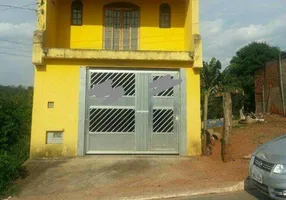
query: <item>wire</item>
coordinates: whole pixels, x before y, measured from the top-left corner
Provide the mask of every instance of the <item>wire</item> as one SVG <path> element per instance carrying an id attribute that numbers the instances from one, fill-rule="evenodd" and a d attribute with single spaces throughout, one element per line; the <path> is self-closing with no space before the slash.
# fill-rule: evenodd
<path id="1" fill-rule="evenodd" d="M 10 43 L 19 44 L 24 45 L 31 46 L 32 44 L 23 43 L 21 42 L 8 40 L 0 39 L 0 41 L 2 41 Z"/>
<path id="2" fill-rule="evenodd" d="M 23 49 L 15 48 L 10 47 L 0 46 L 1 49 L 5 49 L 14 50 L 25 52 L 32 52 L 30 51 L 26 49 L 27 50 Z"/>
<path id="3" fill-rule="evenodd" d="M 32 4 L 27 4 L 22 6 L 20 6 L 24 8 L 27 7 L 35 5 L 38 5 L 38 3 L 34 3 Z M 14 8 L 8 7 L 10 8 L 2 9 L 0 11 L 4 11 L 9 10 Z"/>
<path id="4" fill-rule="evenodd" d="M 0 4 L 0 7 L 7 7 L 11 9 L 15 9 L 13 8 L 17 9 L 21 9 L 33 11 L 37 12 L 37 10 L 35 9 L 23 7 L 19 6 L 7 5 Z"/>
<path id="5" fill-rule="evenodd" d="M 17 56 L 29 58 L 31 58 L 31 56 L 24 55 L 20 54 L 16 54 L 4 52 L 0 52 L 0 54 L 6 55 Z"/>
<path id="6" fill-rule="evenodd" d="M 30 3 L 32 4 L 28 4 L 21 6 L 23 7 L 27 7 L 35 5 L 38 5 L 40 3 Z"/>
<path id="7" fill-rule="evenodd" d="M 182 38 L 178 38 L 180 39 L 163 40 L 159 41 L 148 41 L 141 43 L 144 44 L 155 44 L 159 43 L 159 44 L 175 42 L 181 42 L 185 40 Z M 96 43 L 100 43 L 105 42 L 101 39 L 96 39 L 94 40 L 84 40 L 78 41 L 80 40 L 74 41 L 70 41 L 71 44 L 82 43 L 91 42 Z M 146 36 L 138 38 L 139 40 L 145 38 L 159 38 L 163 36 L 175 36 L 175 34 L 172 34 L 168 35 L 156 35 Z M 9 43 L 18 44 L 23 45 L 30 46 L 33 44 L 29 44 L 16 41 L 0 39 L 0 41 L 8 42 Z M 185 34 L 177 34 L 177 36 L 179 35 L 181 36 Z"/>

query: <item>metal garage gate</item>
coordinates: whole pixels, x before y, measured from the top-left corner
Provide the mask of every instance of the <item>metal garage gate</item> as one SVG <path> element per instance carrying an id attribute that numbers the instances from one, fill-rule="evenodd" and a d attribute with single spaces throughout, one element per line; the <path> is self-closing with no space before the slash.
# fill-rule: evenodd
<path id="1" fill-rule="evenodd" d="M 141 154 L 178 154 L 178 125 L 180 89 L 180 85 L 175 86 L 159 93 L 155 95 L 150 95 L 149 84 L 162 77 L 168 75 L 175 79 L 179 78 L 179 71 L 150 71 L 138 70 L 134 71 L 128 70 L 93 70 L 89 69 L 87 80 L 88 85 L 87 92 L 86 145 L 86 154 L 132 154 L 136 153 Z M 105 82 L 112 79 L 112 88 L 123 87 L 125 92 L 124 96 L 115 102 L 109 105 L 102 104 L 102 100 L 96 97 L 93 90 L 94 86 Z"/>

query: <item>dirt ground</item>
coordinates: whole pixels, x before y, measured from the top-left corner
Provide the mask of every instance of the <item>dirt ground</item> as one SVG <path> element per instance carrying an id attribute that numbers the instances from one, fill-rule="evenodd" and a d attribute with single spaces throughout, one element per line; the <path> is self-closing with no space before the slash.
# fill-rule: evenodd
<path id="1" fill-rule="evenodd" d="M 225 165 L 219 161 L 213 161 L 209 158 L 202 158 L 197 157 L 191 158 L 175 156 L 85 156 L 87 157 L 62 160 L 49 159 L 47 160 L 29 160 L 26 165 L 30 173 L 28 177 L 22 180 L 16 182 L 21 186 L 22 190 L 18 197 L 14 197 L 10 200 L 18 199 L 25 200 L 60 200 L 64 199 L 75 200 L 82 199 L 86 200 L 101 199 L 145 199 L 157 197 L 179 195 L 188 192 L 197 192 L 206 189 L 225 187 L 230 187 L 236 185 L 238 181 L 243 181 L 246 176 L 245 169 L 246 171 L 247 161 L 238 161 L 236 166 L 227 164 Z M 240 176 L 235 175 L 239 172 Z"/>
<path id="2" fill-rule="evenodd" d="M 260 145 L 281 135 L 286 134 L 286 118 L 282 118 L 281 116 L 275 115 L 266 115 L 264 119 L 265 119 L 265 123 L 261 123 L 246 125 L 240 125 L 237 127 L 233 128 L 231 140 L 231 153 L 234 160 L 239 159 L 250 154 Z M 220 159 L 221 145 L 216 141 L 216 145 L 211 156 L 212 159 Z"/>
<path id="3" fill-rule="evenodd" d="M 262 123 L 238 127 L 233 129 L 232 144 L 232 149 L 233 161 L 228 163 L 222 163 L 220 153 L 220 144 L 217 143 L 211 156 L 207 157 L 194 157 L 190 158 L 175 156 L 88 156 L 81 158 L 68 159 L 58 160 L 54 159 L 36 160 L 29 160 L 26 164 L 30 174 L 26 179 L 16 181 L 21 186 L 22 190 L 19 196 L 11 199 L 25 199 L 29 200 L 58 199 L 133 199 L 141 197 L 151 197 L 170 194 L 171 195 L 183 193 L 187 191 L 195 191 L 213 188 L 228 187 L 245 180 L 248 176 L 248 165 L 249 161 L 242 158 L 252 153 L 256 147 L 265 142 L 286 133 L 286 119 L 272 115 L 265 118 L 266 122 Z"/>

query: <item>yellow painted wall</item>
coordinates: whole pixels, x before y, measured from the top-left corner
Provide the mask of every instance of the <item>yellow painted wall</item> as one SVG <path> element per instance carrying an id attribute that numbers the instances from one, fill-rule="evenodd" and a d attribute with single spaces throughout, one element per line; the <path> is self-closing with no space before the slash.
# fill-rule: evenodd
<path id="1" fill-rule="evenodd" d="M 202 67 L 202 52 L 201 43 L 198 48 L 194 42 L 193 37 L 194 34 L 199 34 L 199 0 L 187 0 L 185 10 L 186 10 L 185 31 L 185 51 L 193 51 L 195 54 L 195 61 L 193 66 L 186 66 L 186 94 L 187 100 L 186 104 L 187 130 L 187 142 L 188 156 L 200 155 L 202 150 L 201 147 L 201 120 L 200 107 L 201 109 L 200 100 L 200 68 L 194 68 L 194 66 L 198 67 Z"/>
<path id="2" fill-rule="evenodd" d="M 176 1 L 178 0 L 169 0 L 163 1 L 170 4 L 171 8 L 171 29 L 159 28 L 159 7 L 162 1 L 158 0 L 154 0 L 151 2 L 140 0 L 132 0 L 134 1 L 129 1 L 139 6 L 141 10 L 139 41 L 140 41 L 139 46 L 140 50 L 164 50 L 185 51 L 185 42 L 186 36 L 185 32 L 186 4 L 186 0 Z M 102 0 L 84 0 L 83 3 L 84 7 L 83 24 L 82 26 L 70 26 L 71 22 L 71 0 L 61 0 L 55 4 L 57 8 L 58 15 L 57 16 L 56 25 L 57 37 L 55 47 L 64 48 L 71 48 L 102 49 L 103 47 L 102 41 L 103 35 L 103 5 L 109 2 Z M 47 22 L 53 21 L 51 15 L 47 15 Z M 52 38 L 52 35 L 48 36 Z M 191 38 L 191 35 L 187 36 Z"/>
<path id="3" fill-rule="evenodd" d="M 187 142 L 188 156 L 199 155 L 201 154 L 201 126 L 200 105 L 200 69 L 188 68 L 186 70 L 186 107 L 187 129 Z"/>
<path id="4" fill-rule="evenodd" d="M 192 45 L 192 16 L 192 12 L 187 12 L 191 10 L 192 6 L 192 0 L 186 0 L 185 13 L 186 17 L 184 22 L 185 22 L 184 26 L 185 42 L 185 49 L 186 51 L 191 50 L 193 46 Z"/>
<path id="5" fill-rule="evenodd" d="M 31 141 L 31 157 L 54 156 L 75 156 L 77 151 L 78 117 L 79 83 L 79 66 L 67 65 L 48 65 L 35 68 L 34 91 L 33 114 Z M 46 131 L 60 131 L 64 129 L 64 135 L 63 144 L 46 144 Z M 52 109 L 48 109 L 47 105 L 49 101 L 53 101 L 56 106 Z"/>
<path id="6" fill-rule="evenodd" d="M 169 3 L 171 7 L 171 28 L 169 29 L 163 28 L 159 28 L 159 7 L 162 1 L 155 0 L 151 3 L 147 1 L 141 2 L 137 4 L 141 7 L 141 17 L 140 40 L 140 50 L 163 50 L 180 51 L 184 51 L 184 39 L 185 41 L 184 28 L 185 14 L 183 11 L 185 7 L 184 1 L 173 0 L 165 1 L 163 2 Z"/>
<path id="7" fill-rule="evenodd" d="M 62 14 L 58 15 L 57 22 L 57 40 L 56 47 L 61 48 L 70 48 L 70 37 L 71 31 L 70 20 L 71 22 L 70 13 L 70 3 L 67 3 L 66 0 L 61 0 L 60 4 L 58 6 L 58 12 Z"/>
<path id="8" fill-rule="evenodd" d="M 31 149 L 31 157 L 70 156 L 77 156 L 78 121 L 79 87 L 79 72 L 80 66 L 98 66 L 113 67 L 117 65 L 115 61 L 109 62 L 79 61 L 49 60 L 45 66 L 35 68 L 33 118 L 32 126 Z M 201 130 L 200 111 L 200 84 L 199 69 L 194 69 L 183 63 L 176 64 L 168 62 L 149 63 L 143 62 L 121 62 L 121 67 L 132 67 L 136 66 L 140 68 L 145 68 L 160 67 L 164 68 L 183 67 L 188 67 L 186 77 L 187 84 L 186 90 L 187 102 L 186 106 L 187 128 L 187 139 L 188 155 L 199 155 L 201 151 L 200 134 Z M 46 131 L 60 131 L 64 129 L 64 144 L 46 144 Z M 55 108 L 51 109 L 46 108 L 49 100 L 55 102 Z"/>
<path id="9" fill-rule="evenodd" d="M 47 19 L 46 24 L 46 32 L 44 35 L 44 41 L 45 47 L 54 47 L 56 46 L 57 34 L 57 26 L 58 8 L 58 0 L 53 0 L 53 3 L 48 3 L 47 6 L 47 11 L 46 11 L 48 21 Z"/>
<path id="10" fill-rule="evenodd" d="M 199 68 L 195 69 L 189 64 L 181 62 L 116 61 L 104 60 L 100 61 L 88 60 L 45 60 L 45 66 L 35 66 L 33 118 L 32 125 L 31 148 L 31 157 L 54 156 L 77 156 L 78 120 L 79 82 L 79 66 L 121 67 L 156 68 L 186 68 L 187 73 L 186 78 L 187 83 L 186 92 L 187 141 L 188 155 L 199 155 L 201 151 L 200 87 L 200 81 Z M 140 50 L 157 50 L 180 51 L 194 50 L 192 34 L 198 34 L 198 0 L 166 0 L 163 2 L 159 0 L 148 1 L 140 0 L 131 1 L 141 7 Z M 103 4 L 111 1 L 97 0 L 83 0 L 84 6 L 83 26 L 70 26 L 70 8 L 71 0 L 62 0 L 54 1 L 55 5 L 51 4 L 49 0 L 39 0 L 39 2 L 49 2 L 49 6 L 41 5 L 43 9 L 47 9 L 44 15 L 39 14 L 38 30 L 45 30 L 44 47 L 71 48 L 85 48 L 102 49 L 102 29 Z M 172 29 L 161 29 L 158 27 L 159 23 L 159 4 L 167 2 L 172 6 Z M 46 131 L 57 131 L 64 129 L 64 143 L 59 145 L 46 145 Z M 47 106 L 48 101 L 55 101 L 55 109 L 48 109 Z"/>

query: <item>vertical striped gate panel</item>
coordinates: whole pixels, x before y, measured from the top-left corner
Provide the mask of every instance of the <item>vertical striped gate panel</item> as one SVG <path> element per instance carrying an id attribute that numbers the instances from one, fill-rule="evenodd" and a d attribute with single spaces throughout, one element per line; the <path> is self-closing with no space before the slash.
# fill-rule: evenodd
<path id="1" fill-rule="evenodd" d="M 179 93 L 179 85 L 165 90 L 153 96 L 151 100 L 152 107 L 151 128 L 152 126 L 151 135 L 151 151 L 169 151 L 178 152 L 178 125 L 177 121 L 179 109 L 179 103 L 178 99 L 180 94 Z M 171 79 L 179 79 L 179 72 L 166 72 L 164 73 L 152 73 L 150 82 L 154 81 L 167 75 L 171 75 Z"/>

